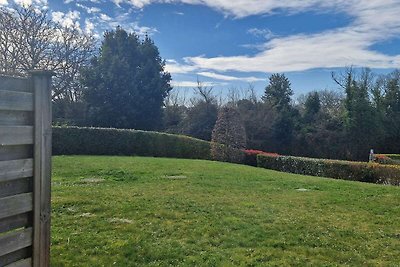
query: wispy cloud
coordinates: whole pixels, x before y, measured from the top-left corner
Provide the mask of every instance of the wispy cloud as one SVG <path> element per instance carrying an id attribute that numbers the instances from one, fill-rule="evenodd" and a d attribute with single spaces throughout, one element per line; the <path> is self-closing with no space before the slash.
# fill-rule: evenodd
<path id="1" fill-rule="evenodd" d="M 205 77 L 212 78 L 217 80 L 230 81 L 238 81 L 251 82 L 262 81 L 266 79 L 263 79 L 255 77 L 238 77 L 226 75 L 219 74 L 212 72 L 198 72 L 197 74 Z"/>
<path id="2" fill-rule="evenodd" d="M 270 39 L 274 37 L 275 37 L 275 35 L 271 30 L 267 29 L 252 28 L 247 31 L 248 33 L 258 37 L 262 37 L 266 39 Z"/>
<path id="3" fill-rule="evenodd" d="M 176 87 L 185 87 L 194 88 L 198 86 L 198 82 L 196 81 L 174 81 L 174 79 L 171 83 L 171 86 Z M 204 86 L 210 87 L 221 86 L 226 86 L 227 84 L 228 83 L 218 82 L 201 82 L 201 85 Z"/>
<path id="4" fill-rule="evenodd" d="M 268 32 L 264 32 L 269 39 L 262 45 L 257 46 L 261 50 L 256 56 L 240 55 L 226 57 L 222 56 L 209 58 L 203 56 L 185 57 L 186 65 L 171 65 L 173 71 L 213 70 L 219 72 L 231 71 L 252 72 L 276 72 L 299 71 L 317 68 L 323 68 L 342 67 L 346 65 L 365 66 L 377 68 L 393 68 L 400 67 L 400 55 L 391 56 L 370 49 L 374 45 L 400 35 L 400 3 L 396 0 L 305 0 L 301 1 L 283 0 L 241 0 L 235 1 L 227 0 L 131 0 L 126 2 L 138 8 L 142 8 L 146 5 L 156 2 L 170 3 L 175 2 L 206 5 L 232 17 L 240 18 L 252 15 L 267 15 L 275 12 L 296 13 L 308 11 L 323 12 L 343 12 L 353 17 L 352 23 L 344 27 L 312 34 L 300 34 L 281 37 L 277 37 Z M 255 34 L 263 34 L 262 30 L 254 29 L 250 31 Z"/>

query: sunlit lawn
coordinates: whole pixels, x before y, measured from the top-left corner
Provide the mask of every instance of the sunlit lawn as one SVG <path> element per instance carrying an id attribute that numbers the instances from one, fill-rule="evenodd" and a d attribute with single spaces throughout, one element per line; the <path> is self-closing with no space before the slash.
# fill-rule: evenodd
<path id="1" fill-rule="evenodd" d="M 268 265 L 275 266 L 297 265 L 334 266 L 346 264 L 352 266 L 400 266 L 400 188 L 280 173 L 259 168 L 207 161 L 129 157 L 80 157 L 57 157 L 53 159 L 52 212 L 52 266 L 217 266 L 243 265 L 248 266 Z"/>

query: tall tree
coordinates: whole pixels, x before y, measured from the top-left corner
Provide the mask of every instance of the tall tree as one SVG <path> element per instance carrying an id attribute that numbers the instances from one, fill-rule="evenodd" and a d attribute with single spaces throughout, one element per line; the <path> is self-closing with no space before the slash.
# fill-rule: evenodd
<path id="1" fill-rule="evenodd" d="M 387 76 L 385 90 L 382 102 L 383 102 L 384 116 L 383 122 L 384 126 L 385 134 L 385 138 L 383 146 L 387 153 L 400 153 L 400 71 L 397 70 Z"/>
<path id="2" fill-rule="evenodd" d="M 298 114 L 291 105 L 291 97 L 293 93 L 289 79 L 283 74 L 274 74 L 269 77 L 269 83 L 265 89 L 264 95 L 262 98 L 266 105 L 268 105 L 275 110 L 277 116 L 272 127 L 273 131 L 272 135 L 273 137 L 274 151 L 282 153 L 290 153 L 293 136 L 294 124 L 294 117 Z"/>
<path id="3" fill-rule="evenodd" d="M 158 49 L 152 40 L 147 36 L 142 40 L 134 33 L 128 33 L 119 26 L 115 31 L 106 32 L 98 56 L 93 58 L 89 67 L 83 71 L 83 83 L 86 87 L 85 98 L 89 106 L 89 120 L 92 125 L 97 126 L 151 130 L 158 129 L 162 122 L 162 110 L 164 99 L 172 89 L 170 85 L 171 77 L 169 73 L 164 70 L 165 63 L 160 56 Z"/>
<path id="4" fill-rule="evenodd" d="M 376 147 L 379 142 L 376 140 L 379 138 L 377 113 L 371 102 L 370 95 L 372 88 L 374 77 L 369 69 L 363 69 L 358 78 L 356 76 L 353 69 L 349 68 L 340 80 L 335 78 L 335 80 L 345 91 L 346 96 L 344 101 L 345 111 L 344 118 L 348 149 L 349 147 L 348 158 L 360 160 L 368 158 L 368 153 L 370 148 Z"/>
<path id="5" fill-rule="evenodd" d="M 283 74 L 276 73 L 278 74 L 272 74 L 269 78 L 269 83 L 265 89 L 264 94 L 262 98 L 264 102 L 268 103 L 279 110 L 288 109 L 290 108 L 291 96 L 294 94 L 291 88 L 291 84 L 288 78 Z"/>
<path id="6" fill-rule="evenodd" d="M 318 92 L 313 92 L 309 94 L 306 99 L 305 104 L 304 118 L 307 123 L 311 122 L 315 120 L 317 115 L 321 109 L 321 104 L 319 94 Z"/>

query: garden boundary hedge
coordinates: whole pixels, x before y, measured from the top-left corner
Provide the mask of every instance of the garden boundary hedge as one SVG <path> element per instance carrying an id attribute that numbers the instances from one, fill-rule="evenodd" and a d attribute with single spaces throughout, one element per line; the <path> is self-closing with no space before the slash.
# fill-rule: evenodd
<path id="1" fill-rule="evenodd" d="M 376 162 L 382 164 L 396 165 L 400 165 L 400 155 L 398 154 L 376 154 L 374 157 L 374 162 Z"/>
<path id="2" fill-rule="evenodd" d="M 121 155 L 130 156 L 134 155 L 139 156 L 166 157 L 196 159 L 210 159 L 210 142 L 205 141 L 181 135 L 176 135 L 164 133 L 146 131 L 106 128 L 76 127 L 65 127 L 53 126 L 53 155 Z"/>
<path id="3" fill-rule="evenodd" d="M 338 160 L 318 159 L 298 157 L 288 156 L 272 156 L 259 154 L 257 157 L 257 165 L 259 167 L 298 174 L 333 178 L 338 179 L 357 181 L 375 183 L 395 185 L 400 185 L 400 166 L 392 165 L 383 165 L 376 163 L 369 163 L 345 161 Z"/>

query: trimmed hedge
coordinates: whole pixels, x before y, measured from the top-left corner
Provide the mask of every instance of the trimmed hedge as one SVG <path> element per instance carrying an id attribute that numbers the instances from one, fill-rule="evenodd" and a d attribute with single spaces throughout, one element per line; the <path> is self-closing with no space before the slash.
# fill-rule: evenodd
<path id="1" fill-rule="evenodd" d="M 142 156 L 167 157 L 197 159 L 210 159 L 210 143 L 205 141 L 185 136 L 154 132 L 134 130 L 130 130 L 106 128 L 55 127 L 53 129 L 53 155 L 124 155 L 129 156 L 133 155 Z"/>
<path id="2" fill-rule="evenodd" d="M 390 165 L 391 164 L 400 165 L 400 154 L 378 154 L 374 156 L 378 158 L 380 158 L 379 157 L 388 159 L 385 163 L 382 163 L 383 164 L 389 164 L 387 163 L 388 161 Z M 378 163 L 381 163 L 381 162 L 378 161 Z"/>
<path id="3" fill-rule="evenodd" d="M 324 177 L 329 177 L 339 179 L 383 184 L 400 185 L 400 166 L 388 165 L 382 165 L 375 163 L 371 163 L 355 162 L 335 160 L 320 159 L 286 156 L 257 155 L 257 163 L 258 167 L 299 174 Z"/>

